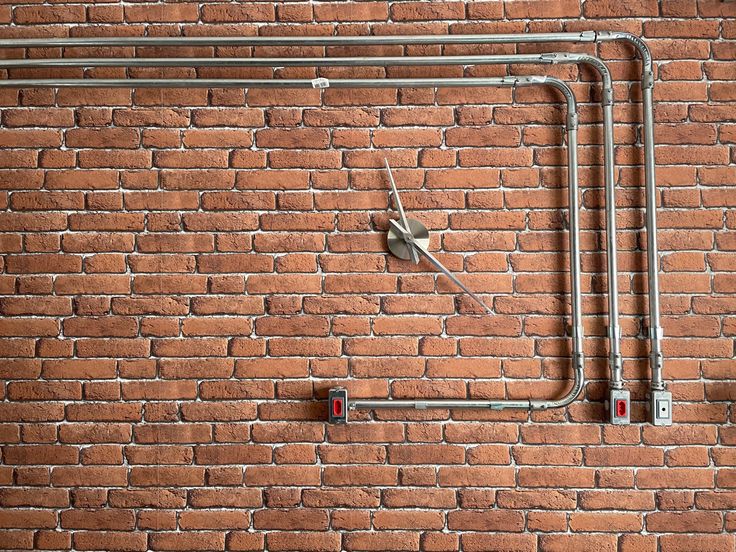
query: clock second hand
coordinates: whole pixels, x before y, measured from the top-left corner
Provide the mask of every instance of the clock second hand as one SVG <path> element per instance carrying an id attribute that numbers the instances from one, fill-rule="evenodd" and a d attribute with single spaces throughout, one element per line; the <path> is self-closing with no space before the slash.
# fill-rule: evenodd
<path id="1" fill-rule="evenodd" d="M 482 306 L 487 313 L 492 314 L 492 310 L 484 303 L 482 299 L 468 288 L 456 277 L 437 259 L 425 248 L 420 244 L 415 241 L 411 241 L 408 245 L 413 247 L 429 260 L 431 264 L 432 264 L 449 278 L 459 287 L 464 291 L 480 305 Z"/>

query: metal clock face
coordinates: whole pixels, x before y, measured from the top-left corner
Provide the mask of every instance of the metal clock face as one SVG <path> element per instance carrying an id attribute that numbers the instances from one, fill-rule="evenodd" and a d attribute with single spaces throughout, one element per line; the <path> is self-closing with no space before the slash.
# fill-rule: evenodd
<path id="1" fill-rule="evenodd" d="M 388 247 L 391 253 L 402 260 L 412 260 L 412 251 L 417 251 L 414 247 L 406 242 L 404 238 L 399 231 L 391 227 L 388 231 L 387 237 Z M 429 233 L 426 227 L 419 221 L 415 219 L 407 219 L 408 229 L 412 236 L 414 243 L 426 249 L 429 247 Z"/>

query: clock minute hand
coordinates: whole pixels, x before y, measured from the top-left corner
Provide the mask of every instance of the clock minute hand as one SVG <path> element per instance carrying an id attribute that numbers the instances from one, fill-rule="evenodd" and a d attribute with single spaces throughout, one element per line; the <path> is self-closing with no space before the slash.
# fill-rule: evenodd
<path id="1" fill-rule="evenodd" d="M 479 304 L 483 307 L 486 312 L 492 314 L 491 309 L 485 304 L 481 298 L 469 289 L 459 280 L 437 259 L 425 248 L 421 244 L 414 243 L 414 245 L 418 251 L 430 261 L 434 266 L 448 277 Z"/>
<path id="2" fill-rule="evenodd" d="M 410 253 L 411 259 L 414 264 L 418 264 L 419 260 L 419 256 L 413 246 L 413 240 L 408 238 L 412 237 L 411 231 L 398 192 L 392 172 L 392 171 L 387 158 L 384 158 L 385 164 L 389 178 L 389 181 L 392 189 L 392 193 L 400 218 L 404 230 L 401 233 L 406 243 Z"/>

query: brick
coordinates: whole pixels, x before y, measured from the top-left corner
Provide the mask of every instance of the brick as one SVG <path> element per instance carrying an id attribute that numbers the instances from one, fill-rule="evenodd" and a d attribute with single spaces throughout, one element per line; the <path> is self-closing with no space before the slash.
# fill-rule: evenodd
<path id="1" fill-rule="evenodd" d="M 40 381 L 19 381 L 8 383 L 7 394 L 8 398 L 12 400 L 29 400 L 36 401 L 59 400 L 77 400 L 81 399 L 81 383 L 77 381 L 69 382 L 54 381 L 50 382 Z"/>
<path id="2" fill-rule="evenodd" d="M 196 21 L 198 16 L 196 4 L 183 3 L 176 5 L 166 6 L 162 9 L 153 11 L 149 10 L 145 10 L 143 6 L 125 6 L 125 17 L 127 22 L 167 22 Z"/>
<path id="3" fill-rule="evenodd" d="M 710 533 L 720 532 L 722 527 L 722 518 L 720 513 L 714 512 L 654 512 L 647 515 L 646 522 L 648 530 L 655 531 L 664 531 L 676 533 L 691 533 L 695 532 Z"/>
<path id="4" fill-rule="evenodd" d="M 195 294 L 204 293 L 207 287 L 206 282 L 206 277 L 202 276 L 156 275 L 139 275 L 134 278 L 133 283 L 133 292 L 140 294 Z"/>
<path id="5" fill-rule="evenodd" d="M 502 490 L 497 494 L 497 502 L 499 507 L 512 509 L 519 508 L 540 508 L 560 510 L 574 508 L 575 498 L 574 491 L 558 490 L 516 490 L 512 491 Z"/>
<path id="6" fill-rule="evenodd" d="M 669 445 L 678 444 L 714 444 L 716 441 L 716 435 L 715 428 L 708 426 L 688 425 L 680 424 L 675 427 L 661 428 L 648 428 L 643 431 L 643 439 L 646 444 L 665 444 Z"/>
<path id="7" fill-rule="evenodd" d="M 581 14 L 581 7 L 579 2 L 570 0 L 562 2 L 544 2 L 542 3 L 526 1 L 508 1 L 504 2 L 505 14 L 508 19 L 520 19 L 541 17 L 554 19 L 558 18 L 573 17 L 579 17 Z"/>
<path id="8" fill-rule="evenodd" d="M 679 488 L 712 488 L 714 485 L 714 480 L 713 473 L 706 470 L 697 470 L 690 468 L 671 468 L 667 469 L 659 468 L 647 468 L 645 469 L 640 469 L 637 475 L 637 484 L 641 489 L 664 488 L 668 488 L 672 487 Z"/>
<path id="9" fill-rule="evenodd" d="M 69 510 L 62 512 L 60 516 L 62 528 L 75 529 L 100 530 L 132 530 L 135 525 L 135 518 L 132 510 L 125 510 L 118 509 L 114 510 Z"/>
<path id="10" fill-rule="evenodd" d="M 581 507 L 587 510 L 607 510 L 611 509 L 620 510 L 653 510 L 655 507 L 655 498 L 653 492 L 643 491 L 599 491 L 582 491 L 580 494 L 580 503 Z"/>
<path id="11" fill-rule="evenodd" d="M 603 535 L 593 535 L 588 534 L 584 535 L 541 535 L 540 542 L 543 551 L 550 552 L 560 552 L 581 546 L 594 546 L 596 550 L 608 552 L 613 552 L 617 550 L 617 541 L 615 536 Z"/>
<path id="12" fill-rule="evenodd" d="M 267 535 L 268 550 L 281 551 L 290 550 L 294 545 L 296 539 L 300 542 L 299 546 L 305 550 L 338 550 L 340 547 L 340 536 L 336 534 L 313 532 L 315 533 L 303 532 L 274 532 Z M 256 551 L 256 548 L 251 549 Z"/>
<path id="13" fill-rule="evenodd" d="M 240 22 L 263 21 L 273 21 L 275 17 L 274 7 L 269 5 L 258 5 L 253 7 L 253 9 L 247 9 L 243 6 L 211 5 L 203 6 L 202 13 L 202 19 L 206 22 Z"/>
<path id="14" fill-rule="evenodd" d="M 66 229 L 66 215 L 59 213 L 0 213 L 0 230 L 5 231 L 45 231 L 62 230 Z"/>
<path id="15" fill-rule="evenodd" d="M 641 447 L 589 447 L 584 450 L 584 456 L 586 465 L 595 466 L 660 466 L 664 464 L 664 454 L 663 450 L 654 448 L 642 450 Z"/>
<path id="16" fill-rule="evenodd" d="M 191 510 L 182 512 L 179 517 L 179 525 L 182 529 L 189 530 L 228 529 L 242 529 L 248 527 L 250 520 L 249 512 L 238 510 L 198 511 Z"/>
<path id="17" fill-rule="evenodd" d="M 304 530 L 323 530 L 327 529 L 328 523 L 328 515 L 326 510 L 305 508 L 298 508 L 300 509 L 262 510 L 254 513 L 253 520 L 254 527 L 258 529 L 264 529 L 293 530 L 297 529 Z"/>
<path id="18" fill-rule="evenodd" d="M 384 501 L 385 505 L 391 508 L 413 507 L 422 508 L 454 508 L 456 505 L 455 493 L 449 489 L 387 489 L 384 493 Z"/>
<path id="19" fill-rule="evenodd" d="M 594 487 L 594 471 L 585 468 L 573 467 L 525 467 L 519 469 L 519 485 L 526 487 L 559 487 L 566 488 L 570 487 L 585 488 Z"/>
<path id="20" fill-rule="evenodd" d="M 147 542 L 146 535 L 142 533 L 105 531 L 80 531 L 74 533 L 73 538 L 75 547 L 80 550 L 94 550 L 102 546 L 110 550 L 139 551 L 145 551 L 147 548 Z"/>
<path id="21" fill-rule="evenodd" d="M 471 551 L 481 551 L 491 547 L 504 547 L 511 550 L 517 550 L 521 552 L 530 552 L 536 549 L 536 543 L 532 535 L 523 535 L 511 533 L 497 533 L 493 534 L 471 533 L 467 533 L 461 535 L 461 540 L 465 549 Z"/>
<path id="22" fill-rule="evenodd" d="M 697 548 L 701 548 L 711 550 L 715 552 L 726 551 L 733 547 L 734 543 L 734 539 L 732 535 L 663 535 L 660 542 L 663 551 L 668 552 L 683 552 Z"/>
<path id="23" fill-rule="evenodd" d="M 512 469 L 504 467 L 469 466 L 471 467 L 444 467 L 440 468 L 438 473 L 440 486 L 449 486 L 453 487 L 464 486 L 476 487 L 477 486 L 484 486 L 489 481 L 494 481 L 494 486 L 501 487 L 509 487 L 514 485 L 514 477 Z"/>
<path id="24" fill-rule="evenodd" d="M 246 485 L 263 485 L 263 483 L 289 486 L 298 485 L 320 485 L 320 477 L 319 468 L 313 466 L 296 468 L 287 466 L 254 466 L 246 468 L 245 479 Z"/>
<path id="25" fill-rule="evenodd" d="M 85 12 L 83 6 L 63 6 L 22 6 L 17 9 L 15 13 L 15 21 L 19 24 L 38 24 L 43 23 L 47 24 L 71 22 L 83 22 L 85 17 Z"/>
<path id="26" fill-rule="evenodd" d="M 398 480 L 398 469 L 394 467 L 384 466 L 328 466 L 325 467 L 323 476 L 325 483 L 331 486 L 348 486 L 371 485 L 378 485 L 383 486 L 396 485 Z"/>
<path id="27" fill-rule="evenodd" d="M 103 487 L 120 487 L 127 486 L 127 469 L 119 467 L 89 467 L 66 466 L 54 468 L 52 472 L 52 482 L 55 486 L 68 487 L 96 486 Z"/>
<path id="28" fill-rule="evenodd" d="M 170 551 L 183 551 L 195 549 L 200 550 L 224 550 L 225 544 L 225 537 L 224 533 L 218 532 L 203 532 L 163 532 L 152 534 L 150 541 L 150 546 L 152 550 Z"/>
<path id="29" fill-rule="evenodd" d="M 389 549 L 399 551 L 411 551 L 419 549 L 419 534 L 416 532 L 405 532 L 395 531 L 388 533 L 366 532 L 353 532 L 345 536 L 345 541 L 346 547 L 350 550 L 380 551 Z"/>
<path id="30" fill-rule="evenodd" d="M 600 436 L 598 428 L 578 426 L 546 426 L 538 425 L 523 427 L 521 433 L 523 442 L 534 444 L 596 444 L 600 443 Z"/>
<path id="31" fill-rule="evenodd" d="M 502 530 L 512 532 L 516 531 L 519 532 L 523 530 L 524 522 L 524 518 L 522 512 L 496 510 L 498 511 L 457 511 L 448 513 L 448 526 L 451 530 L 474 531 Z"/>
<path id="32" fill-rule="evenodd" d="M 578 512 L 571 514 L 570 521 L 570 529 L 575 532 L 622 532 L 627 531 L 634 532 L 642 530 L 643 523 L 641 514 L 631 513 L 597 513 Z"/>
<path id="33" fill-rule="evenodd" d="M 4 457 L 8 463 L 13 464 L 23 464 L 21 465 L 50 463 L 53 464 L 76 464 L 78 460 L 78 448 L 64 445 L 28 445 L 26 446 L 13 446 L 5 447 L 4 452 Z"/>
<path id="34" fill-rule="evenodd" d="M 459 446 L 447 445 L 397 445 L 388 447 L 388 462 L 394 464 L 456 464 L 463 463 L 465 458 L 465 452 L 463 448 Z"/>

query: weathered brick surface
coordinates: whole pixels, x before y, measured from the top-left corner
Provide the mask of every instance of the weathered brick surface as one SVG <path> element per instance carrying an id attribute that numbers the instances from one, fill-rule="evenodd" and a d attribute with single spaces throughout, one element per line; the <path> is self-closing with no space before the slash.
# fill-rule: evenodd
<path id="1" fill-rule="evenodd" d="M 713 0 L 461 1 L 107 2 L 25 0 L 0 5 L 0 37 L 126 35 L 422 34 L 620 29 L 647 36 L 658 66 L 655 98 L 665 371 L 676 401 L 671 429 L 644 425 L 647 366 L 640 95 L 632 49 L 619 43 L 570 47 L 609 59 L 615 82 L 620 284 L 625 371 L 634 398 L 631 427 L 605 426 L 606 363 L 600 106 L 592 74 L 575 66 L 507 69 L 522 74 L 549 72 L 571 81 L 579 99 L 584 303 L 589 384 L 586 395 L 566 410 L 528 415 L 522 412 L 358 412 L 348 427 L 325 427 L 327 389 L 341 383 L 357 397 L 494 397 L 560 394 L 569 381 L 565 329 L 568 306 L 564 165 L 559 98 L 547 91 L 463 89 L 297 90 L 1 90 L 0 95 L 0 517 L 0 548 L 64 550 L 446 550 L 732 552 L 736 544 L 736 409 L 736 277 L 736 93 L 736 3 Z M 409 213 L 431 228 L 431 249 L 494 307 L 495 316 L 482 318 L 474 304 L 424 263 L 417 267 L 388 256 L 384 239 L 389 201 L 383 156 L 391 161 Z M 502 67 L 326 70 L 329 77 L 504 75 Z M 334 48 L 331 55 L 409 55 L 441 53 L 440 47 Z M 222 49 L 221 55 L 324 55 L 323 48 Z M 446 46 L 447 54 L 542 51 L 542 46 Z M 84 56 L 102 53 L 78 49 L 13 51 L 7 57 Z M 278 76 L 315 76 L 311 69 L 285 69 Z M 272 69 L 244 70 L 245 74 L 268 79 Z M 206 76 L 240 75 L 240 71 L 216 69 Z M 209 56 L 215 51 L 204 47 L 187 54 Z M 46 70 L 12 76 L 57 75 Z"/>

